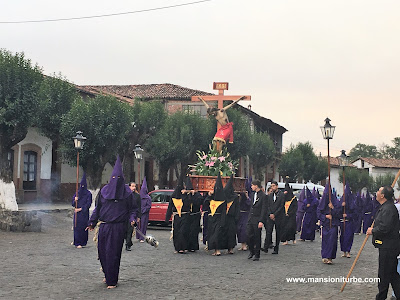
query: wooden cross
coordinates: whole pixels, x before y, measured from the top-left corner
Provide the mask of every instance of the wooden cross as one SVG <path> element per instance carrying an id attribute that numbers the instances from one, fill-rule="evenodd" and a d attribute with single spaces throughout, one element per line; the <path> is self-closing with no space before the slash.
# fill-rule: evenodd
<path id="1" fill-rule="evenodd" d="M 197 101 L 201 101 L 202 98 L 205 102 L 215 101 L 219 102 L 217 108 L 220 109 L 224 108 L 223 105 L 223 101 L 230 101 L 247 100 L 251 100 L 251 96 L 233 96 L 235 95 L 230 96 L 224 95 L 224 90 L 228 90 L 229 83 L 227 82 L 214 82 L 213 85 L 213 89 L 219 91 L 218 95 L 206 96 L 192 96 L 191 101 L 195 102 Z M 220 128 L 220 124 L 218 122 L 218 129 Z"/>

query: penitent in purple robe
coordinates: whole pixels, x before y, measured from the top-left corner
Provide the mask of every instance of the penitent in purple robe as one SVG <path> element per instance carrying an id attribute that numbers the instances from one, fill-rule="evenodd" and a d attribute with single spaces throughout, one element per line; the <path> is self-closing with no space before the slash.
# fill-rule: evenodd
<path id="1" fill-rule="evenodd" d="M 328 208 L 329 200 L 329 192 L 331 192 L 327 183 L 323 195 L 317 209 L 317 215 L 321 223 L 322 227 L 322 233 L 321 254 L 322 258 L 335 259 L 337 250 L 338 234 L 339 219 L 341 210 L 340 204 L 335 195 L 331 193 L 331 201 L 334 207 L 333 209 Z M 332 222 L 325 216 L 330 214 L 332 215 Z"/>
<path id="2" fill-rule="evenodd" d="M 86 230 L 87 224 L 89 217 L 89 210 L 92 203 L 92 196 L 91 192 L 87 189 L 86 174 L 84 173 L 79 186 L 78 193 L 78 200 L 76 204 L 75 200 L 76 194 L 74 194 L 72 201 L 72 206 L 77 208 L 81 208 L 82 210 L 74 214 L 74 218 L 73 222 L 74 226 L 74 246 L 86 246 L 88 239 L 88 231 Z M 74 221 L 76 217 L 76 222 Z"/>
<path id="3" fill-rule="evenodd" d="M 141 210 L 140 227 L 140 231 L 145 235 L 146 235 L 148 224 L 149 218 L 149 214 L 151 207 L 152 203 L 151 198 L 148 193 L 148 191 L 146 177 L 144 177 L 141 188 L 140 193 L 139 192 L 141 199 Z M 143 240 L 145 239 L 138 233 L 136 233 L 136 239 Z"/>
<path id="4" fill-rule="evenodd" d="M 237 226 L 237 233 L 238 243 L 246 243 L 247 241 L 247 225 L 251 204 L 251 198 L 247 197 L 245 193 L 241 193 L 240 198 L 240 215 L 239 220 Z"/>
<path id="5" fill-rule="evenodd" d="M 352 247 L 354 236 L 353 220 L 356 216 L 355 209 L 355 200 L 353 195 L 351 192 L 350 188 L 346 185 L 344 194 L 345 198 L 345 206 L 342 205 L 343 201 L 343 195 L 339 202 L 341 207 L 340 228 L 340 244 L 342 252 L 350 252 Z M 347 215 L 345 219 L 343 216 L 344 212 Z"/>
<path id="6" fill-rule="evenodd" d="M 253 193 L 251 187 L 251 178 L 246 178 L 245 185 L 245 186 L 248 196 L 244 193 L 240 193 L 240 204 L 239 202 L 240 210 L 240 215 L 239 220 L 237 226 L 237 235 L 238 243 L 246 243 L 247 241 L 247 224 L 250 210 L 252 202 L 251 203 L 251 198 Z"/>
<path id="7" fill-rule="evenodd" d="M 313 196 L 313 195 L 307 187 L 306 192 L 306 197 L 303 202 L 303 206 L 304 216 L 302 222 L 300 239 L 304 240 L 308 240 L 312 241 L 315 240 L 315 225 L 317 222 L 317 208 L 319 203 L 317 198 Z"/>
<path id="8" fill-rule="evenodd" d="M 355 197 L 355 216 L 354 216 L 352 224 L 354 233 L 360 233 L 361 231 L 362 222 L 363 218 L 363 204 L 360 192 L 359 191 Z"/>
<path id="9" fill-rule="evenodd" d="M 296 230 L 297 232 L 301 232 L 302 230 L 302 225 L 303 219 L 305 212 L 303 207 L 303 203 L 305 199 L 306 195 L 305 187 L 304 187 L 301 192 L 299 196 L 298 203 L 298 208 L 296 216 Z"/>
<path id="10" fill-rule="evenodd" d="M 115 166 L 110 179 L 109 184 L 103 187 L 98 196 L 96 202 L 96 206 L 89 220 L 88 225 L 94 227 L 99 222 L 103 222 L 99 225 L 98 240 L 98 256 L 105 276 L 106 282 L 108 286 L 115 286 L 118 281 L 120 261 L 122 248 L 127 228 L 127 222 L 136 221 L 136 217 L 139 212 L 131 190 L 125 184 L 120 160 L 118 156 Z"/>
<path id="11" fill-rule="evenodd" d="M 368 228 L 371 227 L 373 220 L 373 202 L 368 191 L 367 192 L 363 200 L 364 205 L 363 206 L 363 233 L 365 234 Z"/>

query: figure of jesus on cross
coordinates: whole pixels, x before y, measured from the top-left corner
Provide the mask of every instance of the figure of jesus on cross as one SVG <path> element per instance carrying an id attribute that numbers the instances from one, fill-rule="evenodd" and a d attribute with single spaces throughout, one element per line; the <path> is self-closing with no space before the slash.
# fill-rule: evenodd
<path id="1" fill-rule="evenodd" d="M 214 116 L 218 123 L 217 132 L 214 137 L 213 140 L 214 149 L 221 152 L 223 147 L 229 139 L 229 143 L 233 143 L 233 123 L 229 121 L 226 111 L 228 109 L 234 105 L 241 100 L 250 100 L 252 96 L 225 96 L 223 91 L 228 89 L 228 82 L 214 82 L 214 89 L 219 90 L 219 94 L 214 96 L 193 96 L 191 101 L 202 101 L 205 106 L 206 106 L 208 114 Z M 210 107 L 207 103 L 207 101 L 215 101 L 216 99 L 218 102 L 218 107 Z M 223 108 L 223 101 L 232 100 L 234 101 L 228 105 Z"/>

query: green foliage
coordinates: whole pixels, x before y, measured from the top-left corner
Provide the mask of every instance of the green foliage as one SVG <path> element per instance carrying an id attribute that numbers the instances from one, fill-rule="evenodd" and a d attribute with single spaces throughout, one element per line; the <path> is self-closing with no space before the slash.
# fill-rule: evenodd
<path id="1" fill-rule="evenodd" d="M 163 169 L 166 169 L 180 162 L 184 165 L 194 162 L 196 158 L 195 154 L 197 150 L 206 150 L 212 139 L 214 128 L 211 120 L 201 118 L 200 115 L 181 112 L 177 112 L 167 117 L 164 123 L 154 136 L 149 137 L 145 144 L 145 148 L 158 162 Z"/>
<path id="2" fill-rule="evenodd" d="M 233 161 L 231 158 L 229 153 L 225 150 L 220 153 L 218 151 L 211 149 L 207 155 L 204 151 L 197 151 L 196 153 L 198 157 L 198 161 L 195 165 L 191 166 L 193 173 L 197 175 L 212 176 L 218 176 L 219 173 L 222 176 L 230 176 L 231 174 L 235 174 L 235 171 L 239 165 L 238 161 Z"/>
<path id="3" fill-rule="evenodd" d="M 158 101 L 153 101 L 143 102 L 135 99 L 135 103 L 132 108 L 135 125 L 134 126 L 136 134 L 137 132 L 136 142 L 140 144 L 144 144 L 147 139 L 155 134 L 163 125 L 167 117 L 167 112 L 165 111 L 164 104 Z"/>
<path id="4" fill-rule="evenodd" d="M 392 141 L 393 146 L 385 145 L 383 151 L 383 156 L 384 158 L 395 159 L 400 159 L 400 137 L 395 137 Z"/>
<path id="5" fill-rule="evenodd" d="M 303 168 L 304 170 L 304 165 L 305 163 L 301 152 L 298 148 L 291 144 L 289 148 L 282 156 L 281 161 L 279 165 L 279 172 L 283 177 L 289 176 L 291 182 L 292 181 L 296 181 L 300 179 L 302 175 L 301 176 Z"/>
<path id="6" fill-rule="evenodd" d="M 307 182 L 311 180 L 315 182 L 325 179 L 328 174 L 328 165 L 326 161 L 318 159 L 313 150 L 313 148 L 310 142 L 304 143 L 299 143 L 295 146 L 291 145 L 289 149 L 283 154 L 279 167 L 279 171 L 282 176 L 289 176 L 292 181 L 300 180 Z"/>
<path id="7" fill-rule="evenodd" d="M 350 167 L 346 167 L 345 170 L 345 183 L 350 187 L 352 191 L 359 191 L 365 187 L 370 191 L 373 185 L 373 178 L 369 175 L 367 170 L 361 170 L 356 168 Z M 343 183 L 343 172 L 342 169 L 339 173 L 339 182 Z"/>
<path id="8" fill-rule="evenodd" d="M 41 70 L 38 66 L 33 66 L 30 60 L 25 58 L 24 53 L 17 53 L 14 55 L 8 51 L 0 49 L 0 125 L 1 147 L 10 148 L 22 140 L 26 135 L 28 127 L 32 125 L 37 109 L 37 94 L 43 77 Z"/>
<path id="9" fill-rule="evenodd" d="M 119 101 L 112 97 L 106 96 L 99 96 L 86 102 L 77 99 L 73 104 L 70 111 L 63 117 L 61 127 L 62 148 L 61 149 L 67 162 L 72 165 L 76 165 L 76 151 L 73 144 L 72 138 L 80 130 L 87 139 L 83 150 L 80 151 L 80 163 L 88 174 L 90 187 L 95 188 L 100 187 L 101 181 L 101 175 L 105 165 L 108 162 L 114 163 L 117 154 L 122 153 L 126 145 L 127 138 L 132 128 L 132 123 L 133 119 L 131 107 L 127 104 Z"/>
<path id="10" fill-rule="evenodd" d="M 382 155 L 379 151 L 376 146 L 372 145 L 368 145 L 360 143 L 358 143 L 350 150 L 349 154 L 350 160 L 354 160 L 358 158 L 359 157 L 369 157 L 380 158 L 383 156 Z"/>
<path id="11" fill-rule="evenodd" d="M 372 189 L 372 191 L 378 191 L 380 187 L 388 185 L 389 186 L 391 186 L 395 178 L 395 175 L 390 173 L 386 173 L 388 174 L 380 175 L 376 176 L 373 182 Z M 395 184 L 395 188 L 397 183 L 398 186 L 398 182 Z"/>
<path id="12" fill-rule="evenodd" d="M 79 99 L 80 97 L 75 87 L 66 80 L 61 74 L 57 75 L 51 76 L 46 76 L 41 85 L 38 98 L 39 100 L 39 112 L 36 123 L 40 131 L 54 142 L 59 140 L 60 135 L 60 130 L 62 117 L 69 112 L 70 109 L 73 102 Z"/>
<path id="13" fill-rule="evenodd" d="M 8 163 L 7 158 L 8 151 L 15 145 L 24 139 L 27 133 L 28 128 L 33 124 L 34 118 L 37 112 L 37 95 L 43 76 L 40 69 L 37 65 L 33 66 L 30 60 L 25 58 L 24 53 L 19 53 L 13 54 L 5 49 L 0 49 L 0 178 L 7 182 L 11 182 L 11 168 Z"/>
<path id="14" fill-rule="evenodd" d="M 262 178 L 262 175 L 269 163 L 273 161 L 276 152 L 274 144 L 271 139 L 267 132 L 256 132 L 250 136 L 250 142 L 248 152 L 249 157 L 252 162 L 255 175 L 258 178 Z"/>
<path id="15" fill-rule="evenodd" d="M 232 108 L 226 111 L 230 122 L 234 122 L 233 129 L 234 143 L 228 143 L 227 146 L 228 151 L 233 159 L 238 159 L 243 156 L 246 156 L 247 154 L 250 142 L 251 133 L 249 121 L 240 111 L 234 108 Z"/>

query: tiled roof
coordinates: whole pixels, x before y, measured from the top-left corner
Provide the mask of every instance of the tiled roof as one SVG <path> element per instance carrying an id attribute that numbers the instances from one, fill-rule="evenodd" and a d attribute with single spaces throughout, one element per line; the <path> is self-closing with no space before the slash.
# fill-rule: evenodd
<path id="1" fill-rule="evenodd" d="M 167 84 L 152 84 L 130 85 L 94 85 L 79 86 L 83 89 L 99 93 L 104 93 L 122 96 L 123 97 L 133 99 L 137 98 L 146 99 L 163 99 L 190 100 L 192 96 L 199 95 L 214 95 L 214 94 L 202 91 L 196 90 L 191 89 L 172 84 L 165 83 Z"/>
<path id="2" fill-rule="evenodd" d="M 336 157 L 330 157 L 330 165 L 333 167 L 340 167 L 339 159 Z M 348 161 L 347 166 L 355 167 L 350 163 L 352 162 Z M 328 159 L 327 156 L 325 157 L 322 158 L 326 160 Z"/>
<path id="3" fill-rule="evenodd" d="M 355 161 L 359 159 L 363 160 L 368 163 L 376 167 L 385 168 L 393 168 L 400 169 L 400 160 L 392 159 L 382 159 L 367 157 L 359 157 L 359 158 L 355 160 Z"/>

